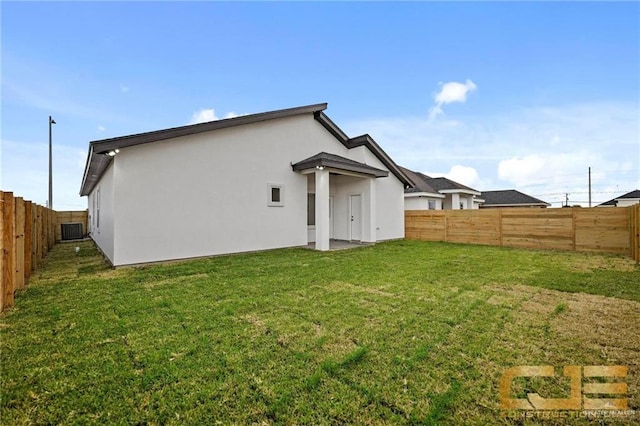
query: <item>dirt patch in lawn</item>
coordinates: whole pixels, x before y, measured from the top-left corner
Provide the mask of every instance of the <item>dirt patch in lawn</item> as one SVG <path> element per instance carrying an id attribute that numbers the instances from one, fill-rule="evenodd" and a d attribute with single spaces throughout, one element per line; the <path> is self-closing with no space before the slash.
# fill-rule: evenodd
<path id="1" fill-rule="evenodd" d="M 577 257 L 573 258 L 567 266 L 567 270 L 578 272 L 591 272 L 595 270 L 611 270 L 631 272 L 632 271 L 637 270 L 638 266 L 632 259 L 624 257 L 601 256 L 593 255 L 589 255 L 582 258 Z"/>
<path id="2" fill-rule="evenodd" d="M 569 293 L 532 287 L 516 285 L 511 287 L 495 286 L 489 288 L 497 292 L 487 302 L 495 305 L 513 308 L 514 314 L 497 338 L 498 345 L 490 350 L 496 358 L 495 351 L 506 351 L 512 354 L 499 368 L 518 365 L 552 365 L 559 368 L 565 365 L 620 365 L 628 367 L 627 377 L 622 380 L 628 385 L 627 399 L 630 410 L 640 410 L 640 302 L 582 293 Z M 494 380 L 498 379 L 502 371 L 496 371 Z M 625 424 L 628 419 L 632 424 L 634 419 L 627 418 L 620 422 Z"/>
<path id="3" fill-rule="evenodd" d="M 560 335 L 567 336 L 579 336 L 579 340 L 589 348 L 600 351 L 605 359 L 609 362 L 637 366 L 640 359 L 640 303 L 632 301 L 578 293 L 564 294 L 567 308 L 554 319 L 552 323 L 555 331 Z"/>

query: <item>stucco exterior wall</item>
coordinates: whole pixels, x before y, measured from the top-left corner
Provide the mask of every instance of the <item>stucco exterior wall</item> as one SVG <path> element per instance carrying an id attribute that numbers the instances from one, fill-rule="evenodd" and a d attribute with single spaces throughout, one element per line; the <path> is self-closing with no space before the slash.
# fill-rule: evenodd
<path id="1" fill-rule="evenodd" d="M 617 200 L 617 206 L 620 207 L 626 207 L 631 206 L 640 202 L 640 200 L 631 198 L 630 199 L 626 199 L 622 198 Z"/>
<path id="2" fill-rule="evenodd" d="M 325 151 L 359 161 L 309 114 L 240 126 L 120 149 L 111 166 L 96 188 L 101 187 L 104 208 L 110 204 L 113 226 L 108 232 L 101 223 L 100 235 L 94 239 L 115 265 L 123 265 L 285 247 L 306 245 L 308 240 L 307 219 L 307 176 L 292 171 L 291 164 Z M 404 236 L 403 184 L 391 174 L 385 178 L 376 179 L 376 210 L 378 239 L 400 238 Z M 345 205 L 339 205 L 337 186 L 330 185 L 335 193 L 334 238 L 346 238 L 340 223 L 346 220 L 346 213 L 342 215 Z M 283 185 L 283 207 L 268 206 L 269 184 Z M 371 166 L 386 169 L 372 154 Z M 105 187 L 111 202 L 106 202 Z M 362 183 L 368 180 L 353 178 Z M 106 217 L 101 211 L 101 222 Z"/>
<path id="3" fill-rule="evenodd" d="M 435 204 L 433 210 L 442 210 L 442 199 L 438 198 L 433 198 L 421 196 L 420 197 L 414 196 L 412 197 L 405 197 L 404 202 L 404 210 L 429 210 L 429 201 L 433 201 Z"/>
<path id="4" fill-rule="evenodd" d="M 404 238 L 404 184 L 391 173 L 387 178 L 376 179 L 376 222 L 377 240 L 379 241 Z M 384 165 L 373 153 L 363 147 L 364 163 L 385 170 L 387 169 Z"/>
<path id="5" fill-rule="evenodd" d="M 90 225 L 90 235 L 111 263 L 115 264 L 114 238 L 115 234 L 115 224 L 114 220 L 115 216 L 114 191 L 114 168 L 112 163 L 107 169 L 99 182 L 89 196 L 89 214 L 91 218 Z M 99 206 L 99 216 L 97 211 Z"/>

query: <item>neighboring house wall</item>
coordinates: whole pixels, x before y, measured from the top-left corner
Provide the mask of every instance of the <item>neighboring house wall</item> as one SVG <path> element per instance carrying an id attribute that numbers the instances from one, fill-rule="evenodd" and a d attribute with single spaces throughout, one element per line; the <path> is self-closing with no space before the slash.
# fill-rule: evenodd
<path id="1" fill-rule="evenodd" d="M 255 123 L 124 148 L 113 159 L 112 165 L 95 188 L 101 188 L 102 203 L 100 231 L 93 234 L 96 242 L 115 266 L 285 247 L 307 245 L 310 233 L 307 224 L 307 194 L 315 189 L 308 183 L 313 177 L 292 171 L 291 164 L 323 151 L 331 152 L 358 161 L 355 155 L 328 132 L 309 114 Z M 380 179 L 330 175 L 330 194 L 334 196 L 334 239 L 349 239 L 349 195 L 360 194 L 363 210 L 373 201 L 375 210 L 371 224 L 365 220 L 370 216 L 363 214 L 362 227 L 377 228 L 377 240 L 404 237 L 403 184 L 392 174 Z M 269 184 L 283 185 L 283 206 L 268 206 Z M 371 166 L 386 169 L 372 154 L 367 161 Z M 102 213 L 108 204 L 109 214 Z"/>
<path id="2" fill-rule="evenodd" d="M 443 209 L 447 210 L 470 209 L 478 209 L 478 203 L 474 203 L 472 195 L 457 193 L 447 193 L 443 202 Z"/>
<path id="3" fill-rule="evenodd" d="M 617 206 L 620 207 L 627 207 L 636 204 L 640 203 L 640 199 L 626 198 L 619 198 L 621 199 L 617 199 Z"/>
<path id="4" fill-rule="evenodd" d="M 442 199 L 423 196 L 414 196 L 412 197 L 405 197 L 405 210 L 442 210 Z"/>

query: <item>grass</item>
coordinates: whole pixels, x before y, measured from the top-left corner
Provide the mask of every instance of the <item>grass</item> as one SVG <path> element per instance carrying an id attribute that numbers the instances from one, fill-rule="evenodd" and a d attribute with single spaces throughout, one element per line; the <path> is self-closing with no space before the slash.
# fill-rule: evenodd
<path id="1" fill-rule="evenodd" d="M 506 417 L 499 407 L 498 383 L 505 368 L 520 365 L 554 365 L 559 373 L 563 365 L 628 365 L 628 407 L 637 414 L 613 420 L 634 425 L 640 416 L 640 268 L 623 257 L 407 241 L 396 241 L 359 249 L 324 253 L 300 249 L 288 249 L 137 268 L 109 270 L 90 243 L 81 243 L 78 255 L 69 243 L 56 246 L 25 292 L 18 294 L 16 307 L 0 318 L 1 379 L 0 424 L 54 423 L 249 424 L 532 424 L 536 420 Z M 513 396 L 536 392 L 545 397 L 567 397 L 569 386 L 565 379 L 518 378 L 513 384 Z M 572 419 L 572 423 L 593 424 L 591 419 Z"/>

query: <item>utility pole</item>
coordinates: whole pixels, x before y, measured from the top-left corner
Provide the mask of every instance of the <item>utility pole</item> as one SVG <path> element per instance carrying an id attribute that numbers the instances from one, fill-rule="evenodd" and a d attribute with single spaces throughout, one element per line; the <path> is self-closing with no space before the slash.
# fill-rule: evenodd
<path id="1" fill-rule="evenodd" d="M 52 178 L 52 124 L 56 124 L 55 120 L 49 115 L 49 177 L 48 200 L 48 207 L 53 210 L 53 199 Z"/>
<path id="2" fill-rule="evenodd" d="M 569 193 L 566 193 L 565 198 L 565 206 L 568 207 L 569 205 L 568 206 L 568 201 Z"/>
<path id="3" fill-rule="evenodd" d="M 589 165 L 588 172 L 588 177 L 589 195 L 589 206 L 591 209 L 592 205 L 592 195 L 591 176 L 591 168 Z"/>

